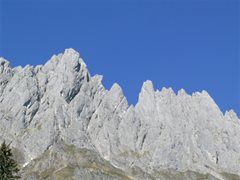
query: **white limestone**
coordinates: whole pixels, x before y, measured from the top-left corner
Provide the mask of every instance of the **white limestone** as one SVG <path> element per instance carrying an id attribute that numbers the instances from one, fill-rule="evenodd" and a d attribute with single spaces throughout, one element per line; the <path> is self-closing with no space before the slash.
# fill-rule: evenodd
<path id="1" fill-rule="evenodd" d="M 240 122 L 233 110 L 223 114 L 214 101 L 206 91 L 198 92 L 188 95 L 182 88 L 177 94 L 171 89 L 155 90 L 151 81 L 144 82 L 136 106 L 129 106 L 119 84 L 114 84 L 110 90 L 106 90 L 102 84 L 102 76 L 98 75 L 91 77 L 86 65 L 78 53 L 72 49 L 67 49 L 63 54 L 55 55 L 44 65 L 34 67 L 30 66 L 11 68 L 7 60 L 0 57 L 0 140 L 12 141 L 12 145 L 17 151 L 22 160 L 20 162 L 23 167 L 23 176 L 27 179 L 36 179 L 40 176 L 29 175 L 34 168 L 38 171 L 43 171 L 49 166 L 57 169 L 47 178 L 52 179 L 56 178 L 59 168 L 56 162 L 60 159 L 64 166 L 78 164 L 75 169 L 70 171 L 74 179 L 84 178 L 95 179 L 107 178 L 112 179 L 120 178 L 120 173 L 124 174 L 130 179 L 169 179 L 169 177 L 175 177 L 174 173 L 178 173 L 180 179 L 197 179 L 199 174 L 208 176 L 209 179 L 229 179 L 233 176 L 240 177 Z M 102 173 L 79 168 L 84 163 L 80 160 L 72 159 L 67 160 L 69 156 L 67 151 L 57 149 L 62 144 L 70 145 L 79 150 L 84 149 L 95 153 L 91 160 L 85 160 L 93 166 L 94 161 L 105 163 L 101 166 L 113 169 L 115 174 L 107 175 Z M 51 157 L 57 151 L 61 156 Z M 167 171 L 170 176 L 165 176 L 163 171 Z M 190 170 L 196 174 L 189 175 Z M 101 162 L 96 160 L 102 158 Z"/>

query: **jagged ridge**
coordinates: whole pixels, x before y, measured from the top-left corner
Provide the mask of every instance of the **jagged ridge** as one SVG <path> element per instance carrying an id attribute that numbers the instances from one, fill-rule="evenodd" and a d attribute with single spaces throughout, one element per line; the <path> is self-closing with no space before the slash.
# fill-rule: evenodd
<path id="1" fill-rule="evenodd" d="M 45 165 L 49 164 L 54 171 L 45 178 L 60 179 L 55 173 L 65 167 L 70 167 L 71 177 L 76 179 L 83 178 L 92 179 L 96 178 L 109 179 L 123 178 L 123 173 L 129 179 L 170 179 L 177 177 L 184 179 L 197 179 L 198 175 L 206 178 L 227 179 L 234 176 L 239 177 L 240 173 L 240 122 L 236 114 L 232 110 L 223 114 L 213 100 L 206 91 L 194 93 L 190 96 L 180 89 L 176 95 L 171 88 L 154 91 L 151 81 L 145 81 L 139 95 L 139 100 L 136 106 L 129 106 L 119 84 L 114 84 L 110 90 L 106 90 L 102 84 L 102 76 L 96 75 L 92 77 L 88 71 L 86 65 L 80 57 L 79 53 L 71 49 L 67 49 L 63 54 L 55 55 L 44 65 L 34 67 L 30 66 L 11 68 L 10 63 L 2 58 L 0 60 L 0 140 L 11 141 L 20 164 L 24 166 L 23 175 L 25 179 L 32 178 L 39 179 L 39 173 L 51 168 Z M 96 157 L 107 163 L 104 167 L 110 167 L 116 172 L 107 173 L 104 169 L 92 172 L 91 168 L 83 169 L 80 165 L 72 166 L 72 160 L 68 159 L 69 153 L 59 148 L 64 144 L 80 150 L 85 148 L 90 152 L 94 152 Z M 51 152 L 62 156 L 56 157 L 50 155 L 44 156 L 50 158 L 34 161 Z M 65 160 L 61 167 L 55 163 Z M 81 158 L 75 162 L 81 163 Z M 93 158 L 90 164 L 95 162 Z"/>

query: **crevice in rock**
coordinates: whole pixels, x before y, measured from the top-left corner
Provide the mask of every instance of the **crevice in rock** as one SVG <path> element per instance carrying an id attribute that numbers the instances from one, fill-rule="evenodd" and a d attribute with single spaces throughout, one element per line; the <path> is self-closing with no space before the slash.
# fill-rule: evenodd
<path id="1" fill-rule="evenodd" d="M 143 145 L 145 141 L 147 133 L 145 133 L 143 137 L 140 145 L 140 149 L 144 148 L 143 147 Z"/>
<path id="2" fill-rule="evenodd" d="M 23 106 L 28 107 L 28 106 L 31 102 L 31 99 L 28 99 L 23 105 Z"/>

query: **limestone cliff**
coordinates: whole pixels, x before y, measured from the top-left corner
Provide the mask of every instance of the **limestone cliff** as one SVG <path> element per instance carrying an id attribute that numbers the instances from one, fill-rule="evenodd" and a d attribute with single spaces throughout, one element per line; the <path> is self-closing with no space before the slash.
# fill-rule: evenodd
<path id="1" fill-rule="evenodd" d="M 0 57 L 0 141 L 5 140 L 11 143 L 16 157 L 21 166 L 23 179 L 163 179 L 240 179 L 240 121 L 233 111 L 222 113 L 214 101 L 206 91 L 198 92 L 188 95 L 181 89 L 176 95 L 173 90 L 165 88 L 155 91 L 151 81 L 144 82 L 136 106 L 129 106 L 119 84 L 114 84 L 110 90 L 105 89 L 101 82 L 103 77 L 99 75 L 91 76 L 84 62 L 80 57 L 79 53 L 71 49 L 67 49 L 63 54 L 55 55 L 44 65 L 34 67 L 30 66 L 12 68 L 7 60 Z"/>

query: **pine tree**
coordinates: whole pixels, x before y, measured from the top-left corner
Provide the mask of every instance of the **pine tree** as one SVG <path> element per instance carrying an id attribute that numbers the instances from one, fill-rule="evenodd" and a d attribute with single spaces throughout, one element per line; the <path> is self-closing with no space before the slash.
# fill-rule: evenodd
<path id="1" fill-rule="evenodd" d="M 0 180 L 12 180 L 21 178 L 17 175 L 19 171 L 18 166 L 16 162 L 12 157 L 13 155 L 9 146 L 10 145 L 6 145 L 5 141 L 4 141 L 1 146 L 0 149 Z"/>

